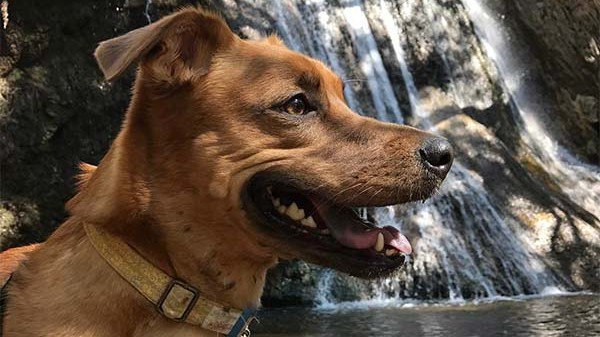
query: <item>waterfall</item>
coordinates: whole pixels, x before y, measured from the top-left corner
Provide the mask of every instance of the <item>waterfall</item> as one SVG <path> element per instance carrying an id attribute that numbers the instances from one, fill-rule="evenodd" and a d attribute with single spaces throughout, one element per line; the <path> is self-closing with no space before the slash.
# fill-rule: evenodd
<path id="1" fill-rule="evenodd" d="M 407 218 L 415 223 L 420 232 L 419 255 L 412 265 L 413 273 L 409 277 L 398 282 L 385 282 L 378 293 L 389 292 L 390 288 L 407 288 L 416 274 L 423 277 L 432 271 L 439 270 L 444 272 L 450 300 L 461 299 L 463 291 L 461 287 L 466 283 L 475 285 L 469 291 L 478 297 L 490 297 L 499 295 L 499 288 L 503 294 L 522 294 L 530 292 L 540 293 L 546 288 L 554 286 L 560 282 L 551 272 L 545 270 L 544 263 L 526 249 L 521 241 L 513 234 L 512 229 L 518 227 L 507 224 L 508 219 L 494 207 L 476 174 L 468 170 L 458 162 L 454 166 L 441 192 L 442 196 L 434 199 L 429 205 L 404 207 L 406 216 L 395 219 L 395 212 L 393 207 L 376 210 L 376 217 L 379 224 L 393 224 L 401 229 Z M 400 41 L 401 37 L 399 22 L 392 17 L 394 12 L 387 2 L 381 0 L 379 16 L 385 28 L 392 40 L 392 48 L 399 64 L 408 94 L 413 115 L 418 118 L 421 126 L 435 133 L 435 126 L 427 119 L 429 115 L 420 105 L 419 95 L 411 73 L 408 68 L 404 49 Z M 493 264 L 487 263 L 488 259 L 497 259 L 499 263 Z M 433 19 L 430 8 L 427 8 L 428 19 Z M 444 59 L 444 65 L 448 68 L 448 61 Z"/>
<path id="2" fill-rule="evenodd" d="M 281 36 L 291 49 L 308 54 L 330 66 L 345 81 L 349 80 L 346 69 L 342 65 L 342 63 L 335 48 L 334 41 L 340 39 L 340 34 L 339 30 L 334 29 L 335 25 L 331 20 L 329 16 L 327 7 L 321 2 L 315 2 L 310 5 L 308 10 L 311 15 L 304 17 L 300 15 L 300 9 L 293 2 L 275 1 L 275 11 L 277 15 L 277 26 Z M 354 109 L 360 110 L 360 106 L 357 102 L 354 92 L 347 86 L 344 93 L 349 106 Z M 306 27 L 307 19 L 313 29 L 309 31 Z"/>
<path id="3" fill-rule="evenodd" d="M 152 5 L 152 1 L 154 0 L 146 0 L 144 11 L 144 15 L 146 18 L 148 22 L 148 24 L 151 24 L 152 22 L 150 11 Z"/>
<path id="4" fill-rule="evenodd" d="M 321 273 L 319 281 L 317 285 L 317 293 L 315 297 L 315 301 L 320 308 L 325 309 L 330 309 L 335 308 L 336 304 L 330 292 L 331 284 L 333 280 L 333 270 L 326 270 Z"/>
<path id="5" fill-rule="evenodd" d="M 366 18 L 358 2 L 351 2 L 340 12 L 327 5 L 325 1 L 317 0 L 312 0 L 303 5 L 290 1 L 274 2 L 277 15 L 277 24 L 282 36 L 292 49 L 303 52 L 326 63 L 345 80 L 354 81 L 366 80 L 371 95 L 376 117 L 384 119 L 389 119 L 388 115 L 393 116 L 393 120 L 399 123 L 403 121 L 402 114 L 393 93 L 392 87 L 373 38 Z M 364 77 L 359 79 L 348 78 L 347 69 L 355 65 L 342 65 L 341 50 L 337 50 L 335 43 L 343 39 L 343 28 L 351 34 L 351 41 L 346 41 L 354 46 L 353 50 L 357 55 L 357 61 Z M 345 93 L 349 106 L 359 111 L 363 111 L 353 92 L 349 88 Z M 338 27 L 340 19 L 345 23 L 343 27 Z M 307 29 L 307 21 L 312 29 Z M 337 19 L 332 21 L 331 16 Z"/>
<path id="6" fill-rule="evenodd" d="M 544 262 L 531 252 L 514 231 L 515 225 L 493 205 L 477 174 L 457 163 L 442 190 L 432 201 L 422 205 L 399 206 L 394 224 L 402 228 L 411 223 L 419 228 L 418 255 L 410 266 L 411 270 L 406 277 L 384 285 L 378 292 L 396 292 L 400 289 L 412 297 L 410 288 L 421 288 L 420 292 L 429 293 L 437 291 L 429 283 L 421 283 L 415 279 L 438 273 L 448 287 L 447 296 L 454 301 L 465 297 L 491 297 L 510 294 L 515 295 L 519 294 L 538 293 L 561 284 L 561 280 L 545 267 Z M 387 220 L 378 217 L 378 222 Z"/>
<path id="7" fill-rule="evenodd" d="M 534 84 L 527 80 L 528 67 L 526 62 L 520 61 L 526 58 L 525 51 L 514 50 L 509 43 L 509 35 L 498 21 L 481 0 L 462 0 L 465 6 L 486 51 L 495 64 L 502 79 L 505 89 L 513 99 L 513 110 L 523 122 L 519 125 L 522 139 L 531 148 L 531 152 L 536 158 L 547 170 L 564 193 L 598 218 L 600 218 L 600 169 L 591 165 L 584 164 L 552 140 L 536 116 L 543 107 L 540 102 L 544 100 L 537 92 Z"/>
<path id="8" fill-rule="evenodd" d="M 391 14 L 391 9 L 385 0 L 380 0 L 379 4 L 380 8 L 381 19 L 385 29 L 388 33 L 390 37 L 398 37 L 391 39 L 391 42 L 395 57 L 399 64 L 401 72 L 408 94 L 411 109 L 414 115 L 421 117 L 423 113 L 420 106 L 418 90 L 415 85 L 412 75 L 408 69 L 404 50 L 400 38 L 402 35 L 398 26 L 395 20 Z"/>
<path id="9" fill-rule="evenodd" d="M 322 0 L 290 1 L 271 2 L 278 31 L 291 48 L 321 60 L 344 78 L 357 84 L 346 88 L 346 99 L 355 111 L 389 122 L 403 123 L 406 116 L 411 116 L 411 123 L 434 133 L 439 131 L 439 117 L 432 112 L 422 92 L 428 86 L 426 93 L 437 90 L 452 109 L 448 118 L 462 113 L 461 108 L 469 106 L 484 109 L 494 104 L 494 78 L 500 81 L 507 97 L 513 101 L 513 112 L 518 118 L 520 136 L 567 196 L 597 217 L 600 213 L 600 174 L 598 168 L 583 164 L 555 144 L 529 111 L 534 108 L 527 103 L 532 100 L 518 82 L 518 74 L 524 70 L 517 59 L 500 57 L 498 51 L 509 51 L 510 44 L 500 32 L 501 25 L 493 20 L 478 0 L 407 0 L 400 3 L 382 0 L 341 0 L 335 4 Z M 537 227 L 534 233 L 523 222 L 524 218 L 511 209 L 499 206 L 495 195 L 486 188 L 484 176 L 462 160 L 459 152 L 456 162 L 437 195 L 424 204 L 412 204 L 379 208 L 371 214 L 382 225 L 394 225 L 415 239 L 413 258 L 397 276 L 369 283 L 372 299 L 407 298 L 435 299 L 444 298 L 455 299 L 549 293 L 549 289 L 569 289 L 571 285 L 547 256 L 551 226 L 561 220 L 534 219 Z M 330 308 L 336 301 L 330 290 L 336 279 L 345 277 L 331 271 L 323 271 L 320 276 L 316 302 Z M 437 82 L 416 72 L 411 67 L 428 60 L 426 56 L 439 65 Z M 395 86 L 402 86 L 411 111 L 401 111 Z M 519 197 L 510 202 L 533 213 L 536 209 L 532 201 Z M 584 230 L 593 236 L 590 240 L 600 241 L 588 225 Z M 477 35 L 472 35 L 471 24 L 475 26 Z"/>
<path id="10" fill-rule="evenodd" d="M 354 49 L 358 56 L 358 63 L 367 81 L 368 86 L 374 102 L 376 111 L 376 118 L 383 120 L 391 120 L 398 123 L 403 123 L 403 118 L 399 106 L 392 90 L 390 81 L 379 52 L 374 38 L 369 27 L 369 23 L 359 2 L 355 0 L 342 5 L 342 9 Z M 391 118 L 387 115 L 391 114 Z"/>

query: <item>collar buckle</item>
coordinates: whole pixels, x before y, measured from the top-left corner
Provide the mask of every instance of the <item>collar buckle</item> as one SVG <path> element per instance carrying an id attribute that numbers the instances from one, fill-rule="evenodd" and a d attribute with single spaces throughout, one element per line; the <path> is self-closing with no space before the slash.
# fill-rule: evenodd
<path id="1" fill-rule="evenodd" d="M 180 322 L 186 321 L 190 313 L 194 307 L 199 297 L 197 290 L 191 286 L 178 280 L 172 280 L 167 287 L 156 304 L 157 310 L 165 316 L 175 321 Z"/>

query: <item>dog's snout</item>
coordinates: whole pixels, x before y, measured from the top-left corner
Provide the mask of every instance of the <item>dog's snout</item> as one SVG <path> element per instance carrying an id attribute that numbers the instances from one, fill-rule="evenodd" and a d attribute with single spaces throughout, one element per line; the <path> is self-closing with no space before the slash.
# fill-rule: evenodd
<path id="1" fill-rule="evenodd" d="M 435 137 L 433 138 L 429 138 L 424 141 L 419 149 L 419 153 L 427 169 L 441 178 L 444 178 L 448 172 L 453 162 L 453 152 L 451 144 L 444 138 Z"/>

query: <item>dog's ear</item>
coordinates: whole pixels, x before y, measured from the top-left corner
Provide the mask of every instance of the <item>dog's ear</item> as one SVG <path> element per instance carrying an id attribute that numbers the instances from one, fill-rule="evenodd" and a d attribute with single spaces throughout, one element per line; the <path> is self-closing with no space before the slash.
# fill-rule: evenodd
<path id="1" fill-rule="evenodd" d="M 188 8 L 170 15 L 152 24 L 132 31 L 126 34 L 100 43 L 94 54 L 101 70 L 107 80 L 113 80 L 123 73 L 133 63 L 141 62 L 142 66 L 150 68 L 152 78 L 159 81 L 177 82 L 187 77 L 207 73 L 212 57 L 217 49 L 229 46 L 236 38 L 222 18 L 217 14 L 196 8 Z"/>

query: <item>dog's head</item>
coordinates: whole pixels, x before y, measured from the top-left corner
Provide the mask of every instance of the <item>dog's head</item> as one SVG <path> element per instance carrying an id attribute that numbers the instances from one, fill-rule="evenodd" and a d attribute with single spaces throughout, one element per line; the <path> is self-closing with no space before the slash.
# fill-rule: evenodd
<path id="1" fill-rule="evenodd" d="M 206 249 L 237 251 L 249 257 L 267 255 L 285 258 L 295 257 L 363 277 L 381 276 L 396 269 L 411 251 L 410 242 L 392 226 L 379 227 L 357 215 L 357 208 L 397 204 L 428 198 L 445 178 L 452 162 L 452 151 L 447 141 L 410 127 L 386 123 L 358 115 L 347 106 L 343 93 L 344 81 L 320 62 L 290 50 L 276 36 L 257 41 L 242 40 L 233 33 L 219 16 L 197 9 L 186 9 L 150 25 L 101 43 L 96 52 L 98 62 L 107 79 L 114 79 L 133 63 L 139 63 L 134 99 L 123 130 L 133 140 L 128 146 L 144 153 L 145 188 L 148 192 L 150 212 L 164 224 L 167 240 L 200 244 Z"/>

